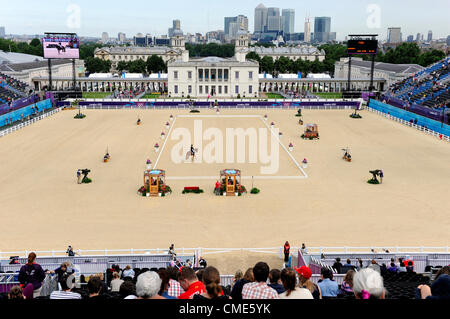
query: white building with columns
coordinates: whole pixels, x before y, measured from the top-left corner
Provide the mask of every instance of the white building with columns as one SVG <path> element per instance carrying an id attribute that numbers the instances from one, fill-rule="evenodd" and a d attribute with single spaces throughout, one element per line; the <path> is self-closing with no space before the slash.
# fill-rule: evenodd
<path id="1" fill-rule="evenodd" d="M 234 58 L 207 57 L 199 58 L 191 58 L 187 57 L 168 63 L 168 94 L 173 97 L 207 97 L 216 98 L 258 97 L 259 80 L 258 77 L 259 65 L 257 62 L 245 60 L 246 52 L 245 50 L 248 46 L 248 36 L 246 32 L 238 32 L 236 41 L 235 54 Z"/>

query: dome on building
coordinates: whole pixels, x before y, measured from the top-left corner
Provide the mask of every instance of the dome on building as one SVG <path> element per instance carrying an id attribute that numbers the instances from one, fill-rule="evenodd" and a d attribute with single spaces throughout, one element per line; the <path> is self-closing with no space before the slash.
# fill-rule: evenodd
<path id="1" fill-rule="evenodd" d="M 173 31 L 173 36 L 183 36 L 183 32 L 180 28 L 180 30 L 177 29 Z"/>

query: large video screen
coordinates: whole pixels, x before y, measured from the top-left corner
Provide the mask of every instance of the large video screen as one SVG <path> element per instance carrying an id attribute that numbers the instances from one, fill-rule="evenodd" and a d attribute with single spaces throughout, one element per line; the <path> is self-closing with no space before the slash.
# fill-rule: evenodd
<path id="1" fill-rule="evenodd" d="M 43 38 L 44 58 L 51 59 L 79 59 L 79 49 L 80 43 L 79 39 L 77 35 L 56 35 L 52 36 L 47 36 Z"/>
<path id="2" fill-rule="evenodd" d="M 378 45 L 378 41 L 376 40 L 349 40 L 347 45 L 348 47 L 348 54 L 377 54 Z"/>

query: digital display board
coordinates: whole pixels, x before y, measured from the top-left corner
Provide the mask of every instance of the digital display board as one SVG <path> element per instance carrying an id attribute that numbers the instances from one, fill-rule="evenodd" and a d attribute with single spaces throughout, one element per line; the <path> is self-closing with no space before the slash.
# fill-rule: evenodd
<path id="1" fill-rule="evenodd" d="M 347 51 L 349 55 L 352 54 L 370 54 L 372 55 L 377 54 L 378 45 L 378 41 L 376 40 L 349 40 L 347 44 Z"/>
<path id="2" fill-rule="evenodd" d="M 44 58 L 51 59 L 79 59 L 79 50 L 80 42 L 78 36 L 74 34 L 58 34 L 56 35 L 46 35 L 42 40 L 44 52 Z"/>

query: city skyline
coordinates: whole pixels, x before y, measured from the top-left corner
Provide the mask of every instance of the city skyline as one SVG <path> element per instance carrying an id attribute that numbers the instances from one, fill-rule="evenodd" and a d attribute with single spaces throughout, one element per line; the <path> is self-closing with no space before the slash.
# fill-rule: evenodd
<path id="1" fill-rule="evenodd" d="M 446 38 L 450 32 L 444 22 L 447 18 L 446 12 L 450 12 L 450 3 L 446 0 L 436 0 L 432 6 L 417 0 L 393 2 L 389 1 L 363 0 L 356 4 L 349 0 L 344 0 L 338 3 L 331 1 L 324 1 L 319 4 L 310 3 L 306 6 L 299 2 L 282 0 L 276 1 L 230 0 L 226 2 L 213 2 L 202 0 L 193 0 L 188 3 L 177 0 L 172 1 L 170 5 L 154 1 L 136 0 L 132 8 L 125 9 L 120 6 L 118 1 L 108 1 L 109 6 L 105 6 L 106 1 L 98 1 L 94 2 L 85 0 L 71 1 L 62 1 L 48 0 L 45 5 L 39 4 L 30 5 L 29 1 L 19 0 L 3 4 L 0 16 L 1 26 L 5 26 L 6 34 L 28 35 L 39 34 L 46 32 L 75 32 L 82 36 L 100 38 L 103 31 L 113 36 L 123 31 L 129 39 L 138 33 L 157 35 L 165 35 L 173 20 L 181 20 L 183 32 L 193 34 L 199 32 L 204 34 L 210 31 L 223 30 L 224 17 L 243 15 L 248 17 L 249 32 L 254 33 L 254 10 L 261 3 L 267 7 L 295 9 L 294 33 L 304 32 L 305 17 L 310 17 L 313 30 L 314 17 L 329 16 L 332 20 L 332 32 L 336 32 L 338 41 L 344 40 L 347 35 L 353 33 L 377 33 L 380 40 L 386 40 L 387 28 L 395 26 L 401 27 L 403 35 L 426 34 L 432 29 L 434 39 Z M 155 3 L 159 6 L 155 11 Z M 422 20 L 421 24 L 416 22 Z"/>

